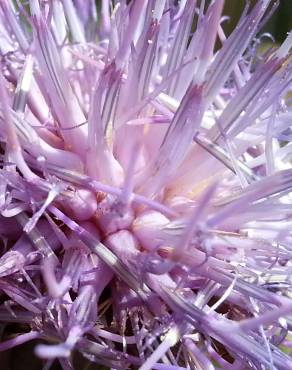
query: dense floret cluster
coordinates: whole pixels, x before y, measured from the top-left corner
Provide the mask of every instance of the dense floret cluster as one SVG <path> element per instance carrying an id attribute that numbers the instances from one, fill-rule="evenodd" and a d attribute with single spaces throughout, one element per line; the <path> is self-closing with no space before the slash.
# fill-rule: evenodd
<path id="1" fill-rule="evenodd" d="M 258 0 L 253 7 L 247 5 L 234 31 L 227 37 L 224 31 L 223 0 L 214 0 L 207 6 L 204 0 L 102 0 L 96 3 L 92 0 L 0 0 L 0 134 L 1 156 L 0 183 L 0 229 L 2 244 L 0 259 L 0 324 L 17 323 L 17 334 L 6 332 L 0 344 L 0 352 L 33 340 L 35 355 L 43 360 L 47 370 L 56 359 L 63 370 L 78 370 L 93 362 L 111 369 L 170 370 L 193 369 L 292 369 L 292 298 L 291 276 L 292 230 L 292 110 L 291 91 L 292 83 L 291 32 L 282 45 L 277 46 L 267 37 L 270 47 L 263 47 L 266 35 L 261 33 L 262 26 L 277 5 L 271 0 Z M 75 365 L 76 352 L 83 358 L 83 365 Z"/>

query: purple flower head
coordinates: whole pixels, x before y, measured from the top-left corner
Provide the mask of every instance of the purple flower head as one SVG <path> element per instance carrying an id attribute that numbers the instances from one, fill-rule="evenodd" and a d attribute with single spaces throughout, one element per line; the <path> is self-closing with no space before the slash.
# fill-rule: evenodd
<path id="1" fill-rule="evenodd" d="M 191 0 L 171 1 L 162 0 L 102 1 L 81 0 L 23 1 L 1 0 L 0 5 L 0 154 L 0 232 L 2 244 L 0 259 L 0 321 L 3 327 L 0 352 L 34 341 L 34 353 L 48 370 L 55 360 L 63 370 L 79 370 L 93 363 L 113 369 L 167 370 L 192 369 L 292 369 L 292 287 L 291 275 L 292 231 L 292 186 L 291 145 L 292 32 L 281 45 L 265 45 L 260 29 L 276 7 L 273 0 L 257 0 L 254 6 L 246 6 L 237 26 L 228 37 L 224 31 L 224 0 L 202 1 Z M 9 332 L 5 326 L 14 323 L 18 334 Z"/>

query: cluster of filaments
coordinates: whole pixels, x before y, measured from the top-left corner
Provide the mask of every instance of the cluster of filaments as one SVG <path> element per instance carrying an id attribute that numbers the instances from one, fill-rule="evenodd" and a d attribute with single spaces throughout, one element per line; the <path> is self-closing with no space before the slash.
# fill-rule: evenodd
<path id="1" fill-rule="evenodd" d="M 262 39 L 256 37 L 274 5 L 272 0 L 259 0 L 252 9 L 247 8 L 233 33 L 227 38 L 223 29 L 223 0 L 215 0 L 207 7 L 205 1 L 141 0 L 102 1 L 97 11 L 92 0 L 30 0 L 24 5 L 19 1 L 0 1 L 0 42 L 1 64 L 0 89 L 1 160 L 0 181 L 0 230 L 3 241 L 3 252 L 0 259 L 0 288 L 3 298 L 0 308 L 0 322 L 5 323 L 20 323 L 23 332 L 0 342 L 0 351 L 36 339 L 35 353 L 50 365 L 56 358 L 64 370 L 75 369 L 74 353 L 81 352 L 84 366 L 91 361 L 116 369 L 137 368 L 143 369 L 232 369 L 255 368 L 292 369 L 292 360 L 282 350 L 290 351 L 291 343 L 291 241 L 291 117 L 289 94 L 292 78 L 291 33 L 280 47 L 258 52 Z"/>

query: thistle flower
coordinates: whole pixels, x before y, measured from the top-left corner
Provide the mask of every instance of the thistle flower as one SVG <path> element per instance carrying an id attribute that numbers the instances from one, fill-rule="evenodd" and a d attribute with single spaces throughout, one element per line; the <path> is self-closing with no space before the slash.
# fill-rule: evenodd
<path id="1" fill-rule="evenodd" d="M 93 0 L 16 1 L 2 0 L 0 4 L 0 44 L 1 62 L 0 85 L 1 164 L 0 177 L 0 222 L 2 245 L 0 261 L 0 323 L 18 323 L 17 335 L 5 329 L 0 348 L 1 352 L 35 339 L 34 353 L 46 363 L 47 370 L 56 359 L 64 370 L 85 368 L 90 362 L 116 369 L 165 370 L 178 369 L 291 369 L 292 302 L 291 298 L 292 204 L 291 132 L 292 32 L 280 46 L 260 51 L 262 27 L 277 5 L 271 0 L 258 0 L 253 7 L 246 7 L 233 33 L 227 38 L 222 27 L 224 0 L 213 0 L 208 7 L 203 0 L 139 0 L 101 1 L 97 10 Z M 82 365 L 76 362 L 77 352 L 82 356 Z"/>

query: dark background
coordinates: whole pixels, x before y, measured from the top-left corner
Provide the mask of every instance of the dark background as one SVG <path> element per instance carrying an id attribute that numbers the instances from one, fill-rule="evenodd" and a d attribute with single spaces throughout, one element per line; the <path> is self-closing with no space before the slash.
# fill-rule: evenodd
<path id="1" fill-rule="evenodd" d="M 278 42 L 283 41 L 288 31 L 292 30 L 292 0 L 279 0 L 279 6 L 263 30 L 263 32 L 268 32 L 272 34 Z M 224 29 L 230 32 L 234 27 L 244 7 L 246 0 L 225 0 L 225 5 L 224 14 L 231 16 L 230 22 L 225 22 Z M 253 0 L 250 2 L 254 3 L 257 1 Z"/>

